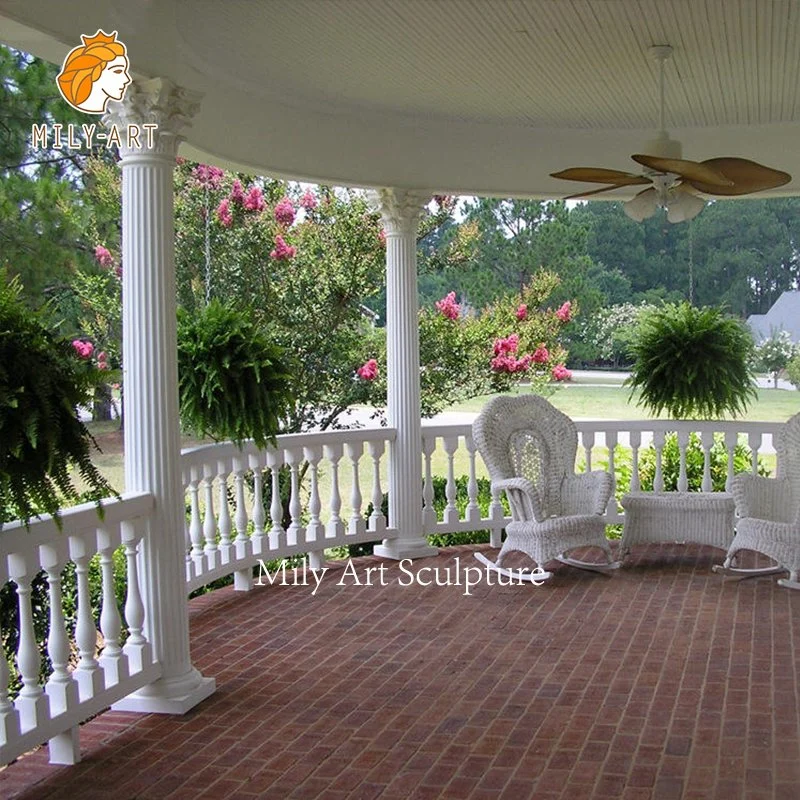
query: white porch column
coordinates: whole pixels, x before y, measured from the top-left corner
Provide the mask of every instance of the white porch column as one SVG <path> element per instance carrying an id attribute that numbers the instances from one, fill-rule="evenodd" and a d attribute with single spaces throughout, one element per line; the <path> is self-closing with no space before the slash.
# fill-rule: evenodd
<path id="1" fill-rule="evenodd" d="M 185 585 L 184 496 L 181 482 L 177 371 L 173 196 L 173 171 L 181 131 L 199 106 L 199 97 L 158 78 L 131 84 L 124 99 L 103 120 L 110 130 L 115 125 L 121 136 L 122 202 L 124 423 L 125 490 L 151 492 L 157 500 L 148 535 L 143 542 L 140 564 L 145 633 L 162 668 L 162 678 L 115 704 L 114 709 L 147 712 L 184 713 L 215 690 L 215 680 L 201 676 L 190 661 L 187 594 Z M 126 140 L 129 126 L 138 126 L 140 144 Z M 149 142 L 145 124 L 158 126 Z"/>
<path id="2" fill-rule="evenodd" d="M 387 188 L 371 193 L 372 204 L 381 212 L 386 235 L 387 301 L 387 388 L 388 424 L 397 429 L 397 437 L 390 450 L 389 469 L 389 518 L 391 527 L 398 529 L 400 538 L 387 540 L 375 548 L 375 555 L 397 559 L 423 557 L 437 554 L 438 550 L 428 544 L 423 535 L 422 500 L 422 441 L 420 400 L 417 265 L 417 230 L 421 210 L 430 198 L 428 194 L 415 191 Z"/>

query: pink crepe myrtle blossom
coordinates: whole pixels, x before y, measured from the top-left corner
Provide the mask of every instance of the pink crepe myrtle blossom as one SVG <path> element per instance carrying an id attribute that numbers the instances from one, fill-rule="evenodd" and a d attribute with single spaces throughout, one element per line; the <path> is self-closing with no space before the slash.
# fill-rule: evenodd
<path id="1" fill-rule="evenodd" d="M 380 229 L 378 233 L 378 239 L 381 246 L 384 247 L 386 246 L 386 232 L 384 229 Z"/>
<path id="2" fill-rule="evenodd" d="M 440 300 L 435 302 L 436 309 L 445 317 L 452 320 L 457 320 L 460 314 L 460 306 L 455 299 L 456 296 L 454 290 Z"/>
<path id="3" fill-rule="evenodd" d="M 528 308 L 527 304 L 520 304 L 516 311 L 516 316 L 517 320 L 522 321 L 527 320 L 528 312 Z"/>
<path id="4" fill-rule="evenodd" d="M 373 381 L 378 377 L 379 373 L 378 362 L 374 359 L 370 359 L 357 369 L 357 376 L 364 381 Z"/>
<path id="5" fill-rule="evenodd" d="M 544 345 L 539 345 L 534 352 L 532 356 L 532 361 L 536 363 L 545 363 L 549 360 L 550 356 L 549 352 Z"/>
<path id="6" fill-rule="evenodd" d="M 215 166 L 203 164 L 199 164 L 194 168 L 193 173 L 198 185 L 202 187 L 217 190 L 220 186 L 224 175 L 224 171 Z"/>
<path id="7" fill-rule="evenodd" d="M 565 323 L 569 322 L 571 319 L 571 302 L 566 300 L 562 305 L 556 312 L 556 317 L 561 321 Z"/>
<path id="8" fill-rule="evenodd" d="M 505 338 L 498 338 L 494 340 L 493 347 L 494 356 L 497 356 L 516 353 L 518 348 L 519 340 L 519 336 L 516 334 L 512 334 Z"/>
<path id="9" fill-rule="evenodd" d="M 317 207 L 318 203 L 316 198 L 314 194 L 308 189 L 301 198 L 299 202 L 300 206 L 308 211 L 313 211 Z"/>
<path id="10" fill-rule="evenodd" d="M 113 257 L 109 250 L 103 246 L 98 244 L 95 248 L 94 255 L 97 262 L 102 268 L 109 268 L 113 263 Z"/>
<path id="11" fill-rule="evenodd" d="M 246 211 L 254 211 L 258 212 L 263 211 L 266 207 L 266 205 L 261 188 L 255 184 L 249 190 L 244 200 L 243 206 Z"/>
<path id="12" fill-rule="evenodd" d="M 79 357 L 83 359 L 87 359 L 91 357 L 94 351 L 94 346 L 91 342 L 78 339 L 72 341 L 72 346 Z"/>
<path id="13" fill-rule="evenodd" d="M 496 372 L 505 372 L 511 374 L 522 372 L 526 372 L 529 368 L 532 361 L 531 355 L 527 354 L 520 358 L 518 358 L 512 354 L 508 353 L 503 353 L 492 359 L 490 363 L 491 369 Z"/>
<path id="14" fill-rule="evenodd" d="M 273 211 L 274 218 L 278 224 L 288 227 L 292 225 L 295 219 L 295 208 L 291 201 L 288 197 L 283 197 L 276 205 Z"/>
<path id="15" fill-rule="evenodd" d="M 564 381 L 571 380 L 572 374 L 570 370 L 566 368 L 564 364 L 558 364 L 552 368 L 551 375 L 555 381 Z"/>
<path id="16" fill-rule="evenodd" d="M 233 183 L 230 194 L 230 200 L 235 204 L 242 206 L 245 200 L 245 193 L 241 181 L 237 178 Z"/>
<path id="17" fill-rule="evenodd" d="M 108 370 L 109 366 L 107 362 L 107 355 L 105 351 L 100 351 L 97 355 L 97 365 L 100 370 Z"/>
<path id="18" fill-rule="evenodd" d="M 287 244 L 283 237 L 281 235 L 277 235 L 275 239 L 275 248 L 270 253 L 270 257 L 274 260 L 288 260 L 294 257 L 296 253 L 296 247 Z"/>
<path id="19" fill-rule="evenodd" d="M 175 158 L 176 165 L 182 165 L 187 162 L 185 161 L 188 159 L 184 158 L 186 157 L 176 156 L 176 160 Z"/>
<path id="20" fill-rule="evenodd" d="M 216 211 L 217 218 L 223 226 L 230 227 L 233 222 L 233 217 L 230 208 L 230 201 L 228 198 L 224 198 L 220 203 Z"/>

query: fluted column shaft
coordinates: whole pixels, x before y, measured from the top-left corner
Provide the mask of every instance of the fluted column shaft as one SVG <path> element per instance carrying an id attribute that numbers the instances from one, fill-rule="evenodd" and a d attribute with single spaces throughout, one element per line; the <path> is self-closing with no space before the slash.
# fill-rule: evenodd
<path id="1" fill-rule="evenodd" d="M 422 502 L 422 474 L 419 341 L 417 280 L 417 231 L 420 213 L 430 196 L 424 193 L 395 189 L 382 189 L 372 194 L 371 200 L 381 213 L 386 235 L 387 305 L 387 408 L 389 425 L 397 429 L 397 436 L 390 449 L 389 468 L 389 524 L 399 531 L 399 538 L 385 541 L 375 549 L 375 554 L 398 559 L 435 555 L 438 551 L 427 543 L 423 535 Z"/>
<path id="2" fill-rule="evenodd" d="M 178 404 L 173 195 L 173 170 L 181 131 L 197 108 L 197 99 L 165 80 L 155 79 L 130 86 L 126 99 L 103 120 L 120 128 L 148 123 L 159 125 L 149 147 L 144 136 L 140 147 L 120 148 L 122 177 L 123 357 L 124 383 L 124 453 L 126 490 L 149 492 L 155 496 L 155 507 L 140 555 L 141 592 L 145 610 L 144 631 L 162 668 L 162 678 L 119 703 L 114 708 L 182 714 L 214 690 L 214 680 L 203 678 L 191 664 L 189 646 L 188 607 L 185 583 L 184 500 L 180 466 L 180 438 Z"/>

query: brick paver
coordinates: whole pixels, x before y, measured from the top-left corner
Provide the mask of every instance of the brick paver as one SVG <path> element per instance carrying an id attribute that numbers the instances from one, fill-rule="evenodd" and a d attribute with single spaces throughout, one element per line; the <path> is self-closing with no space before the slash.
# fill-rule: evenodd
<path id="1" fill-rule="evenodd" d="M 315 595 L 312 587 L 264 586 L 244 595 L 226 588 L 190 602 L 194 664 L 217 681 L 217 694 L 183 717 L 106 712 L 82 727 L 82 762 L 73 768 L 48 766 L 46 748 L 30 754 L 0 773 L 0 797 L 9 798 L 279 798 L 452 798 L 459 800 L 486 798 L 628 798 L 635 800 L 678 798 L 800 798 L 800 726 L 796 656 L 800 633 L 800 594 L 775 586 L 774 577 L 737 582 L 709 572 L 722 554 L 704 546 L 652 546 L 637 548 L 627 566 L 610 577 L 559 566 L 546 586 L 476 586 L 467 597 L 462 586 L 400 586 L 411 580 L 398 564 L 371 558 L 354 561 L 363 581 L 367 568 L 386 564 L 382 586 L 374 569 L 372 585 L 355 586 L 341 565 L 330 568 Z M 431 567 L 443 569 L 477 565 L 466 546 L 414 564 L 413 573 Z"/>

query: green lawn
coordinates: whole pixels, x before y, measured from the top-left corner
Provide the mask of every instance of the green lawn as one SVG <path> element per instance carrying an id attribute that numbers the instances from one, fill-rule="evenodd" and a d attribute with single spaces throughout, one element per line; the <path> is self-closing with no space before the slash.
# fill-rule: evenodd
<path id="1" fill-rule="evenodd" d="M 559 386 L 548 400 L 572 418 L 622 420 L 654 418 L 637 405 L 637 394 L 629 402 L 630 390 L 620 386 L 596 386 L 576 384 Z M 751 405 L 744 419 L 754 421 L 784 421 L 794 414 L 800 412 L 800 390 L 758 389 L 758 400 Z M 450 410 L 478 412 L 490 398 L 482 396 L 455 406 Z"/>

